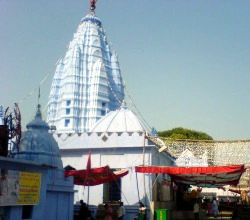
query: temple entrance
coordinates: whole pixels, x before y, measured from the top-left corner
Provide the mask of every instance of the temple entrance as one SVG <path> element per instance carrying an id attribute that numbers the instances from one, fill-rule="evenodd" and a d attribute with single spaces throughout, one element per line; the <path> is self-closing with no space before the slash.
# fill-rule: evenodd
<path id="1" fill-rule="evenodd" d="M 121 180 L 120 178 L 115 181 L 113 181 L 103 184 L 103 201 L 104 203 L 110 201 L 117 201 L 121 200 Z"/>

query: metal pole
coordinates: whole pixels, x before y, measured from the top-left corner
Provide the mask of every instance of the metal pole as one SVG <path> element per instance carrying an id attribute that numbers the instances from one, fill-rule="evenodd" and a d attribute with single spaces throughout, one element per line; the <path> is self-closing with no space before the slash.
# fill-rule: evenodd
<path id="1" fill-rule="evenodd" d="M 88 185 L 88 190 L 87 201 L 87 205 L 89 205 L 89 187 Z"/>
<path id="2" fill-rule="evenodd" d="M 146 204 L 146 184 L 145 177 L 145 173 L 143 173 L 143 178 L 144 192 L 144 204 Z M 146 140 L 146 132 L 144 132 L 144 137 L 143 152 L 143 167 L 145 164 L 145 146 L 146 142 L 145 144 Z"/>
<path id="3" fill-rule="evenodd" d="M 138 185 L 138 181 L 137 172 L 136 173 L 136 177 L 137 189 L 138 197 L 138 201 L 140 201 L 139 189 Z"/>

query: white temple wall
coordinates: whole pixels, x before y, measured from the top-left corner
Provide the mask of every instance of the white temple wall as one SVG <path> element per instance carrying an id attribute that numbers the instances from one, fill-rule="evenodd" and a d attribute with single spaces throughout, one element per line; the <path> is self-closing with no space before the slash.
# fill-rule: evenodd
<path id="1" fill-rule="evenodd" d="M 134 168 L 135 166 L 143 164 L 143 148 L 140 146 L 136 147 L 135 145 L 132 149 L 131 147 L 125 148 L 107 148 L 91 149 L 91 167 L 97 167 L 109 165 L 110 168 L 115 169 L 129 169 L 129 174 L 121 179 L 122 193 L 122 201 L 127 205 L 135 205 L 138 201 L 138 194 L 137 189 L 136 174 Z M 77 149 L 69 150 L 61 149 L 63 165 L 64 167 L 70 165 L 77 169 L 86 169 L 87 162 L 89 149 Z M 163 165 L 165 166 L 173 164 L 169 157 L 166 153 L 158 153 L 157 150 L 152 147 L 147 146 L 145 156 L 145 165 Z M 151 191 L 154 175 L 148 174 L 144 174 L 139 173 L 137 174 L 140 199 L 145 202 L 144 198 L 146 197 L 146 204 L 150 200 L 152 196 Z M 89 199 L 91 205 L 97 205 L 103 202 L 103 185 L 96 186 L 90 187 L 90 201 Z M 87 202 L 87 187 L 79 186 L 74 188 L 79 191 L 75 195 L 75 202 L 80 201 L 78 200 L 82 199 Z M 146 186 L 144 188 L 144 181 Z M 145 182 L 144 180 L 144 175 L 145 175 Z"/>
<path id="2" fill-rule="evenodd" d="M 158 152 L 158 149 L 156 148 L 152 148 L 152 165 L 165 166 L 175 166 L 175 162 L 173 158 L 171 159 L 170 155 L 168 153 L 164 152 Z"/>
<path id="3" fill-rule="evenodd" d="M 113 169 L 129 169 L 129 174 L 121 179 L 122 191 L 122 199 L 126 205 L 128 203 L 131 205 L 137 203 L 138 201 L 136 177 L 133 166 L 137 165 L 142 164 L 142 148 L 137 148 L 131 152 L 132 149 L 102 149 L 104 150 L 96 149 L 92 149 L 91 156 L 91 167 L 96 167 L 108 165 Z M 85 169 L 86 167 L 88 155 L 88 151 L 84 150 L 66 151 L 62 151 L 62 156 L 63 166 L 71 165 L 77 169 Z M 103 185 L 96 186 L 90 187 L 90 195 L 89 200 L 91 205 L 97 205 L 103 202 Z M 75 195 L 75 202 L 80 201 L 78 200 L 82 199 L 87 202 L 87 187 L 78 186 L 74 189 L 79 191 Z M 140 188 L 140 198 L 143 198 L 144 194 L 144 190 L 141 189 L 144 187 L 143 180 L 143 175 L 139 174 L 138 177 L 138 184 Z M 145 160 L 147 164 L 151 162 L 150 153 L 146 153 L 145 156 Z M 150 191 L 148 189 L 149 183 L 149 179 L 147 176 L 145 184 L 147 188 L 147 195 Z"/>
<path id="4" fill-rule="evenodd" d="M 109 148 L 126 147 L 143 146 L 144 144 L 144 139 L 143 132 L 133 132 L 129 133 L 125 132 L 118 132 L 98 133 L 84 132 L 86 133 L 76 134 L 78 133 L 70 134 L 55 134 L 53 135 L 60 147 L 60 149 L 82 149 L 103 148 L 107 148 L 107 145 Z M 148 140 L 146 140 L 144 145 L 148 145 Z"/>

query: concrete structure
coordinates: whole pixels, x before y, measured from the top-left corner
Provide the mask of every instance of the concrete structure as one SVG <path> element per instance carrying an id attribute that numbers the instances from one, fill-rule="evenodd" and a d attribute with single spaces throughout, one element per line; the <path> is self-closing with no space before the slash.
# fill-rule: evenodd
<path id="1" fill-rule="evenodd" d="M 211 141 L 203 140 L 177 140 L 165 138 L 160 138 L 163 140 L 161 146 L 169 153 L 177 158 L 181 157 L 184 152 L 191 152 L 197 158 L 195 162 L 197 164 L 197 159 L 201 162 L 207 160 L 209 166 L 231 165 L 244 164 L 247 169 L 245 173 L 241 177 L 238 187 L 242 190 L 248 191 L 250 188 L 249 184 L 250 180 L 250 168 L 249 164 L 250 158 L 250 140 L 222 140 L 224 141 L 216 140 Z M 226 186 L 226 191 L 219 189 L 212 188 L 208 189 L 203 189 L 204 194 L 211 194 L 224 197 L 227 196 L 234 196 L 235 194 L 227 190 L 232 187 Z M 151 137 L 151 140 L 156 143 L 160 143 L 155 137 Z M 187 161 L 191 162 L 192 158 L 189 157 Z M 178 158 L 177 162 L 178 164 Z"/>
<path id="2" fill-rule="evenodd" d="M 54 77 L 51 88 L 48 105 L 48 115 L 47 120 L 49 124 L 57 127 L 57 133 L 82 133 L 90 130 L 97 120 L 104 116 L 108 112 L 119 108 L 124 98 L 124 88 L 117 56 L 108 43 L 107 38 L 100 19 L 93 12 L 89 12 L 82 20 L 67 50 L 65 57 L 59 60 Z"/>
<path id="3" fill-rule="evenodd" d="M 152 165 L 171 165 L 174 163 L 172 157 L 166 152 L 159 154 L 158 147 L 145 137 L 152 132 L 147 130 L 147 126 L 131 111 L 127 109 L 124 103 L 124 87 L 116 54 L 111 49 L 107 41 L 100 19 L 96 17 L 94 12 L 95 6 L 95 1 L 91 1 L 92 5 L 89 13 L 82 20 L 64 58 L 59 61 L 53 81 L 50 93 L 48 107 L 48 124 L 55 126 L 54 137 L 58 143 L 62 155 L 63 167 L 70 165 L 77 169 L 85 169 L 86 167 L 88 152 L 91 151 L 92 158 L 91 159 L 92 167 L 98 167 L 108 165 L 115 170 L 125 169 L 126 168 L 130 170 L 129 174 L 116 182 L 90 187 L 89 194 L 89 205 L 96 205 L 108 201 L 116 201 L 121 200 L 125 203 L 127 211 L 126 219 L 133 219 L 137 211 L 137 203 L 141 198 L 149 207 L 154 199 L 152 188 L 154 184 L 155 175 L 146 175 L 138 174 L 139 198 L 138 197 L 136 175 L 134 171 L 134 166 L 143 164 Z M 87 187 L 76 186 L 75 203 L 81 199 L 87 201 L 88 193 Z"/>
<path id="4" fill-rule="evenodd" d="M 42 164 L 33 162 L 16 159 L 3 157 L 0 157 L 0 164 L 1 172 L 4 170 L 10 171 L 27 172 L 37 173 L 41 174 L 42 179 L 41 177 L 40 196 L 39 203 L 40 204 L 31 206 L 32 218 L 30 219 L 44 219 L 46 211 L 45 212 L 46 206 L 46 192 L 48 177 L 48 169 L 50 169 L 50 167 Z M 10 220 L 19 220 L 24 218 L 22 217 L 24 213 L 25 207 L 24 205 L 12 205 L 4 206 L 4 202 L 0 207 L 0 215 L 3 219 Z M 4 195 L 0 195 L 0 199 L 1 201 L 1 197 Z"/>
<path id="5" fill-rule="evenodd" d="M 32 220 L 56 220 L 73 220 L 73 178 L 64 178 L 64 172 L 58 146 L 50 133 L 48 133 L 49 127 L 47 123 L 42 120 L 40 109 L 40 105 L 38 105 L 38 109 L 34 120 L 27 125 L 27 131 L 23 134 L 19 151 L 15 155 L 15 159 L 11 158 L 0 158 L 1 177 L 0 204 L 1 208 L 0 217 L 4 216 L 4 219 L 11 220 L 29 219 Z M 5 189 L 3 186 L 5 180 Z"/>
<path id="6" fill-rule="evenodd" d="M 143 164 L 152 165 L 173 165 L 174 161 L 168 153 L 158 153 L 158 147 L 149 140 L 145 138 L 146 130 L 141 122 L 134 113 L 125 107 L 121 107 L 121 109 L 108 113 L 105 117 L 98 121 L 90 132 L 79 134 L 56 134 L 54 135 L 60 147 L 64 167 L 70 165 L 77 169 L 85 169 L 86 167 L 88 152 L 91 151 L 92 155 L 91 159 L 92 167 L 98 167 L 108 165 L 114 170 L 129 169 L 130 173 L 115 184 L 113 183 L 90 187 L 89 200 L 91 205 L 97 205 L 104 202 L 114 200 L 121 200 L 126 204 L 126 209 L 131 210 L 126 214 L 126 219 L 133 219 L 137 212 L 137 203 L 139 200 L 137 190 L 136 174 L 134 171 L 134 166 Z M 150 207 L 150 203 L 155 199 L 152 190 L 155 175 L 148 175 L 138 174 L 138 182 L 140 199 Z M 82 199 L 87 201 L 87 187 L 77 186 L 78 193 L 75 196 L 75 201 Z"/>

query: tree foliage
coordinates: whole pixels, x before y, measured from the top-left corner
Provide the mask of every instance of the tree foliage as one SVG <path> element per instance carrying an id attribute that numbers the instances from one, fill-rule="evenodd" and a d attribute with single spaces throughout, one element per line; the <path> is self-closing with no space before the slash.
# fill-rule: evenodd
<path id="1" fill-rule="evenodd" d="M 184 139 L 201 140 L 213 140 L 213 138 L 209 135 L 203 132 L 193 130 L 185 128 L 179 127 L 178 128 L 174 128 L 170 130 L 160 131 L 158 132 L 158 136 L 163 137 L 165 137 L 175 139 Z"/>

